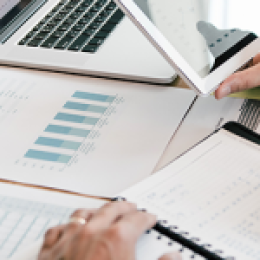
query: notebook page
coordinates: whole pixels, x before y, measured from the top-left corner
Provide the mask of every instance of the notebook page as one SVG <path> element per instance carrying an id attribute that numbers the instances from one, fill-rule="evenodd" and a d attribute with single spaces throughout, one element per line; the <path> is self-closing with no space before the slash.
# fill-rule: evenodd
<path id="1" fill-rule="evenodd" d="M 183 247 L 183 246 L 176 242 L 170 241 L 170 239 L 161 235 L 156 231 L 155 230 L 151 230 L 148 234 L 143 235 L 139 240 L 137 244 L 136 251 L 136 260 L 157 260 L 165 254 L 175 252 L 179 252 L 181 251 L 182 260 L 190 260 L 195 258 L 197 260 L 205 260 L 207 259 L 199 256 L 200 255 L 195 255 L 192 251 L 188 249 Z"/>
<path id="2" fill-rule="evenodd" d="M 104 204 L 104 201 L 100 200 L 91 199 L 49 191 L 28 188 L 5 184 L 0 183 L 0 259 L 2 260 L 11 258 L 19 251 L 31 246 L 35 241 L 43 239 L 44 234 L 48 228 L 55 226 L 62 223 L 66 223 L 72 212 L 77 208 L 97 208 Z M 34 252 L 38 252 L 40 246 L 39 247 Z M 21 257 L 20 252 L 17 256 Z M 37 244 L 41 245 L 41 241 Z M 31 254 L 30 249 L 28 254 Z"/>
<path id="3" fill-rule="evenodd" d="M 260 207 L 259 203 L 260 191 L 260 150 L 258 146 L 233 135 L 225 130 L 221 130 L 161 171 L 157 174 L 119 195 L 138 204 L 140 208 L 145 208 L 157 215 L 159 219 L 164 219 L 178 232 L 189 232 L 184 236 L 200 239 L 200 244 L 208 247 L 212 251 L 217 250 L 223 258 L 233 256 L 237 259 L 259 259 L 260 253 Z"/>

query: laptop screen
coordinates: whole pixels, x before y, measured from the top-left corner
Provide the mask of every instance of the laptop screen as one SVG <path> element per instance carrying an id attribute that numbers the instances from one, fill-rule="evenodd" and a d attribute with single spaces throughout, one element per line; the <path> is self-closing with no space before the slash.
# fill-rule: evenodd
<path id="1" fill-rule="evenodd" d="M 249 0 L 245 1 L 231 0 L 134 0 L 135 2 L 146 15 L 186 61 L 201 77 L 204 77 L 238 52 L 244 47 L 256 39 L 255 33 L 259 32 L 260 28 L 258 20 L 258 15 L 260 4 L 259 0 Z"/>
<path id="2" fill-rule="evenodd" d="M 33 0 L 1 0 L 0 5 L 0 32 L 14 20 L 32 1 L 33 3 Z"/>

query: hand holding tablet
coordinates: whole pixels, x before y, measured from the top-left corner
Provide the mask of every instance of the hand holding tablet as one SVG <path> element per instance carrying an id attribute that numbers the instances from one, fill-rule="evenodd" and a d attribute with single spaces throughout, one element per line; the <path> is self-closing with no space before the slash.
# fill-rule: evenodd
<path id="1" fill-rule="evenodd" d="M 230 94 L 250 89 L 256 87 L 260 86 L 260 54 L 257 54 L 254 58 L 251 66 L 245 70 L 235 73 L 225 80 L 219 87 L 215 92 L 215 97 L 218 99 L 225 97 Z"/>
<path id="2" fill-rule="evenodd" d="M 258 7 L 258 2 L 254 0 L 250 4 L 246 3 L 237 3 L 237 1 L 191 0 L 185 0 L 181 1 L 175 0 L 115 0 L 121 8 L 168 61 L 188 85 L 196 91 L 200 96 L 206 96 L 215 91 L 222 82 L 235 72 L 243 67 L 257 54 L 260 49 L 260 40 L 253 31 L 255 31 L 255 16 L 250 14 Z M 249 16 L 242 16 L 246 18 L 241 20 L 241 13 L 246 7 Z M 220 98 L 219 89 L 215 95 Z"/>

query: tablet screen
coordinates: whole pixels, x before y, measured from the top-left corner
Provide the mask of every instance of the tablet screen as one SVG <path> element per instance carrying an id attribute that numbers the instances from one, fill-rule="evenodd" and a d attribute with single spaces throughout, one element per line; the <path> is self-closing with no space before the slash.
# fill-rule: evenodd
<path id="1" fill-rule="evenodd" d="M 242 1 L 234 0 L 134 0 L 139 7 L 180 54 L 186 61 L 201 77 L 205 77 L 251 42 L 257 38 L 256 35 L 257 31 L 255 31 L 257 23 L 260 31 L 260 19 L 256 23 L 258 9 L 259 3 L 255 0 Z"/>

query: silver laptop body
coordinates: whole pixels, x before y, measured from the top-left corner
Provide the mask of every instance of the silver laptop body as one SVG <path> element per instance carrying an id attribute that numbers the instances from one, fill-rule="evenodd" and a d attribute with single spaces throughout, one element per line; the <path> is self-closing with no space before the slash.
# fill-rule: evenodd
<path id="1" fill-rule="evenodd" d="M 118 8 L 113 1 L 108 0 L 1 0 L 0 7 L 0 64 L 21 66 L 89 75 L 110 77 L 156 83 L 170 83 L 176 75 L 172 68 L 123 13 Z"/>

